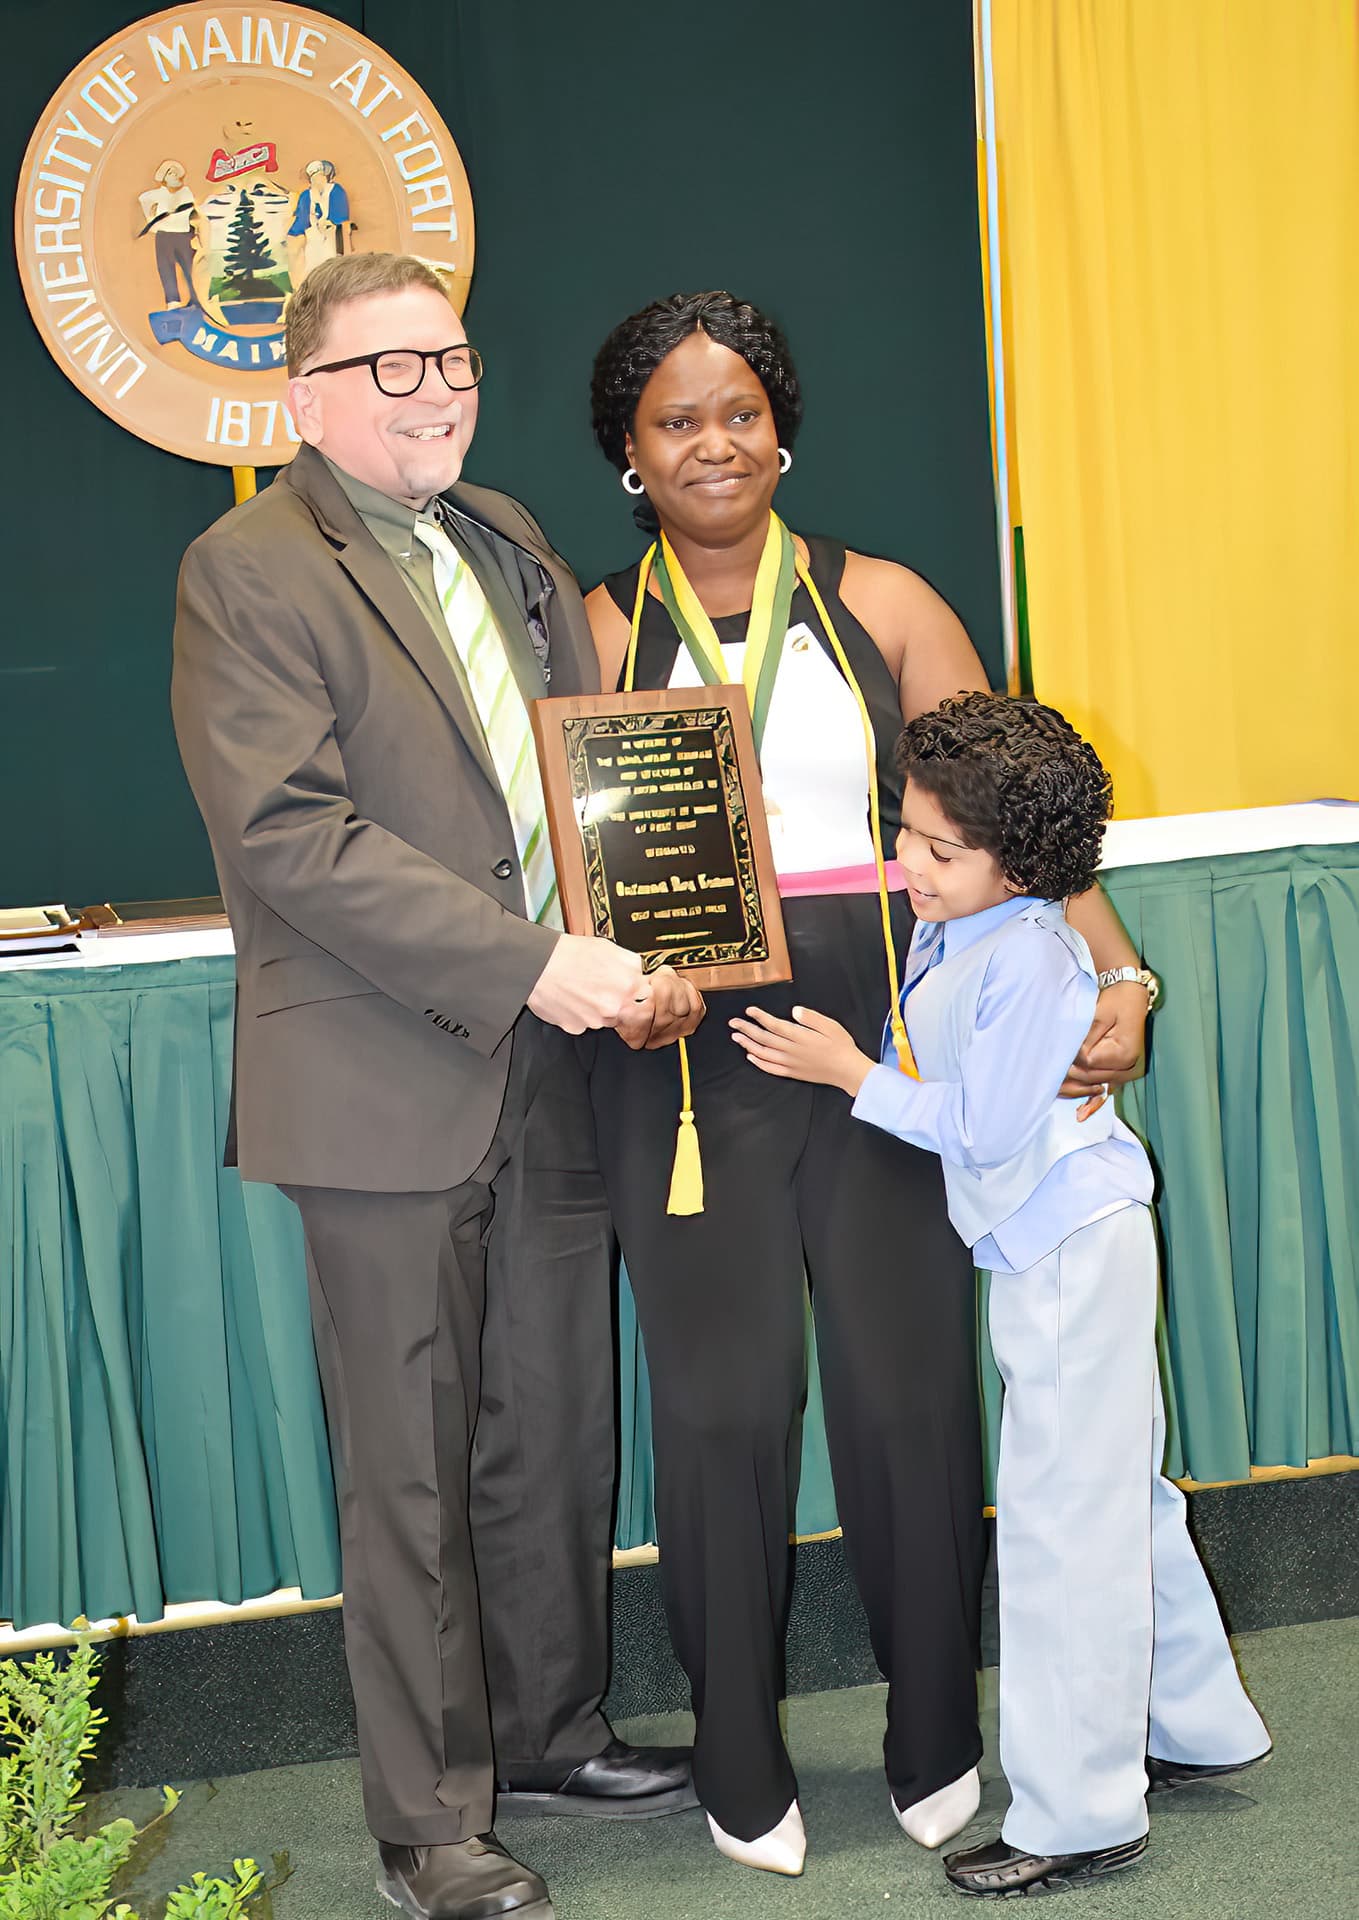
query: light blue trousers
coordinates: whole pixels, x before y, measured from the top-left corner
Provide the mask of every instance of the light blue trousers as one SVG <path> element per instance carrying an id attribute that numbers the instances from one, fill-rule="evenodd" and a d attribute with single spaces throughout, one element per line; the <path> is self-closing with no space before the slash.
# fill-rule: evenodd
<path id="1" fill-rule="evenodd" d="M 1097 1850 L 1129 1841 L 1147 1831 L 1145 1754 L 1205 1765 L 1256 1757 L 1269 1745 L 1269 1734 L 1241 1684 L 1214 1596 L 1187 1531 L 1184 1496 L 1160 1473 L 1166 1429 L 1155 1352 L 1157 1257 L 1150 1211 L 1133 1204 L 1073 1234 L 1056 1251 L 1025 1272 L 992 1275 L 989 1312 L 992 1346 L 1005 1387 L 996 1493 L 1000 1631 L 1000 1749 L 1013 1799 L 1002 1830 L 1007 1843 L 1034 1854 Z"/>

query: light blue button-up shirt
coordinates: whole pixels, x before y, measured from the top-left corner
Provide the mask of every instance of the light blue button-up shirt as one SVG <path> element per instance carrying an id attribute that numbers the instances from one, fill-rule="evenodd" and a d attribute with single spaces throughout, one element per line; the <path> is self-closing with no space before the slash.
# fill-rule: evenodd
<path id="1" fill-rule="evenodd" d="M 897 1069 L 889 1030 L 884 1033 L 881 1064 L 867 1076 L 854 1105 L 853 1114 L 973 1174 L 994 1174 L 1031 1145 L 1048 1120 L 1066 1073 L 1089 1030 L 1098 989 L 1091 973 L 1082 968 L 1066 940 L 1027 923 L 1012 936 L 999 938 L 982 975 L 973 966 L 949 968 L 970 946 L 1041 903 L 1019 895 L 979 913 L 944 923 L 918 923 L 907 961 L 901 1006 L 914 1049 L 910 996 L 931 969 L 940 970 L 930 994 L 948 993 L 951 972 L 959 975 L 954 989 L 975 996 L 966 1016 L 958 1079 L 911 1079 Z M 1046 1255 L 1077 1229 L 1125 1205 L 1150 1201 L 1154 1181 L 1144 1149 L 1129 1129 L 1116 1119 L 1108 1136 L 1060 1157 L 1004 1221 L 973 1245 L 976 1264 L 998 1272 L 1021 1271 Z"/>

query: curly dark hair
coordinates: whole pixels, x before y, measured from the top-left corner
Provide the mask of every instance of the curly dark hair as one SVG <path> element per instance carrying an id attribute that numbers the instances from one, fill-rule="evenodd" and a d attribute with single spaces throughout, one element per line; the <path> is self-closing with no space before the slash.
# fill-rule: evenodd
<path id="1" fill-rule="evenodd" d="M 768 397 L 780 445 L 791 450 L 802 418 L 801 389 L 787 342 L 777 323 L 768 315 L 722 290 L 671 295 L 633 314 L 612 330 L 595 357 L 591 385 L 593 435 L 605 456 L 621 474 L 628 466 L 624 437 L 632 430 L 642 390 L 664 359 L 689 336 L 699 330 L 742 357 L 756 375 Z"/>
<path id="2" fill-rule="evenodd" d="M 929 792 L 968 845 L 993 854 L 1006 878 L 1027 894 L 1054 901 L 1083 892 L 1095 883 L 1105 824 L 1112 811 L 1112 782 L 1093 747 L 1054 709 L 1033 701 L 984 692 L 965 692 L 908 722 L 897 743 L 897 764 L 905 778 Z"/>

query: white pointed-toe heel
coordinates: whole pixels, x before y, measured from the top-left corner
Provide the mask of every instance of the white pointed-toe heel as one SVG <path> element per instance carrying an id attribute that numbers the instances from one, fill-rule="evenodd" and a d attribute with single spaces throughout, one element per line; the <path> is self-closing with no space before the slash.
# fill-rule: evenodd
<path id="1" fill-rule="evenodd" d="M 790 1876 L 802 1875 L 807 1844 L 798 1802 L 794 1800 L 779 1823 L 771 1830 L 751 1841 L 744 1841 L 727 1834 L 709 1814 L 707 1818 L 714 1843 L 720 1852 L 737 1863 L 762 1870 Z"/>
<path id="2" fill-rule="evenodd" d="M 908 1837 L 924 1848 L 936 1849 L 967 1826 L 978 1810 L 980 1798 L 979 1771 L 974 1767 L 958 1779 L 904 1809 L 898 1808 L 893 1797 L 892 1806 L 897 1822 Z"/>

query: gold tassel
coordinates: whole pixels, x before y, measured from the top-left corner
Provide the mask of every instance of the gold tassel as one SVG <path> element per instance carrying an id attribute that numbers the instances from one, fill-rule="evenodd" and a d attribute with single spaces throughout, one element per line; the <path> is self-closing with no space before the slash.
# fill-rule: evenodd
<path id="1" fill-rule="evenodd" d="M 892 1014 L 891 1026 L 899 1070 L 908 1076 L 919 1081 L 920 1075 L 908 1037 L 903 1017 L 898 1006 Z"/>
<path id="2" fill-rule="evenodd" d="M 235 503 L 239 504 L 255 495 L 256 491 L 256 468 L 249 466 L 234 466 L 232 470 Z"/>
<path id="3" fill-rule="evenodd" d="M 682 1101 L 667 1209 L 669 1215 L 690 1216 L 704 1212 L 704 1185 L 699 1140 L 694 1120 L 689 1064 L 686 1041 L 682 1037 L 678 1042 L 682 1080 Z"/>

